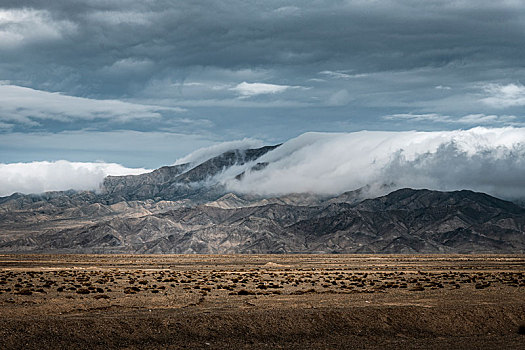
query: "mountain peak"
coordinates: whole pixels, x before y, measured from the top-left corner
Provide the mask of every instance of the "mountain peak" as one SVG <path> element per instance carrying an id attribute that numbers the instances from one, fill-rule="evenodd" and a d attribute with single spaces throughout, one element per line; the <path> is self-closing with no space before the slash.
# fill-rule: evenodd
<path id="1" fill-rule="evenodd" d="M 359 193 L 345 193 L 343 197 L 322 197 L 311 194 L 299 194 L 270 198 L 264 198 L 225 193 L 212 200 L 186 198 L 178 201 L 133 200 L 110 205 L 100 200 L 108 195 L 64 194 L 60 197 L 49 196 L 38 200 L 23 196 L 0 204 L 0 209 L 3 213 L 0 225 L 0 252 L 45 252 L 96 253 L 102 252 L 181 253 L 273 253 L 277 252 L 402 253 L 525 253 L 525 209 L 485 194 L 468 191 L 443 192 L 426 190 L 402 189 L 381 197 L 357 200 Z"/>
<path id="2" fill-rule="evenodd" d="M 215 184 L 208 186 L 205 181 L 212 178 L 231 166 L 245 164 L 253 161 L 280 145 L 266 146 L 254 149 L 241 150 L 237 149 L 227 151 L 196 165 L 184 164 L 163 167 L 148 173 L 138 175 L 116 176 L 107 176 L 102 185 L 102 192 L 110 202 L 125 200 L 143 200 L 148 198 L 158 200 L 178 200 L 187 197 L 204 197 L 208 200 L 213 197 L 217 198 L 221 195 Z"/>
<path id="3" fill-rule="evenodd" d="M 272 157 L 260 158 L 279 145 L 245 150 L 230 150 L 198 164 L 189 163 L 163 167 L 141 175 L 107 176 L 100 192 L 82 191 L 62 191 L 33 195 L 16 194 L 0 199 L 0 252 L 15 252 L 124 253 L 283 253 L 287 252 L 364 253 L 525 253 L 525 209 L 514 204 L 483 193 L 466 190 L 444 192 L 425 189 L 402 188 L 379 197 L 370 196 L 375 187 L 367 186 L 335 196 L 307 192 L 268 196 L 230 191 L 228 185 L 243 183 L 248 176 L 264 182 Z M 383 191 L 394 186 L 383 186 L 379 189 Z"/>

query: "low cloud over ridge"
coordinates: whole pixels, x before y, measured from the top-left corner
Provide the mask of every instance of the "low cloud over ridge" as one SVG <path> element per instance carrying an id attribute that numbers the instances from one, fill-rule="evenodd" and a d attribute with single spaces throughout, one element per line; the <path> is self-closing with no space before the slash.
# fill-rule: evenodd
<path id="1" fill-rule="evenodd" d="M 366 131 L 347 133 L 306 133 L 288 141 L 254 161 L 243 165 L 234 165 L 202 185 L 218 182 L 224 184 L 228 191 L 269 196 L 305 192 L 332 195 L 368 186 L 370 196 L 378 196 L 402 187 L 448 190 L 470 189 L 509 199 L 525 198 L 525 128 L 490 128 L 479 127 L 467 130 L 442 131 L 430 132 L 406 131 L 400 132 Z M 14 192 L 33 193 L 54 190 L 96 190 L 106 175 L 140 174 L 149 170 L 141 168 L 129 168 L 113 163 L 87 163 L 58 161 L 23 163 L 0 164 L 0 195 L 8 195 Z M 226 142 L 197 150 L 178 160 L 175 164 L 190 163 L 195 166 L 211 158 L 233 149 L 257 148 L 263 145 L 263 141 L 252 139 Z M 256 171 L 250 169 L 257 163 L 269 163 L 264 169 Z M 243 172 L 244 176 L 240 181 L 234 178 Z"/>
<path id="2" fill-rule="evenodd" d="M 370 195 L 380 195 L 397 188 L 407 187 L 440 190 L 450 190 L 469 189 L 507 198 L 525 197 L 525 128 L 478 128 L 467 130 L 432 132 L 374 132 L 368 131 L 335 134 L 327 133 L 307 133 L 285 143 L 280 147 L 260 158 L 256 162 L 269 162 L 268 166 L 260 171 L 250 171 L 248 164 L 242 181 L 231 180 L 230 173 L 221 180 L 233 191 L 266 195 L 276 195 L 295 192 L 308 192 L 333 195 L 370 185 Z"/>
<path id="3" fill-rule="evenodd" d="M 207 147 L 201 148 L 179 159 L 175 163 L 175 165 L 189 163 L 193 165 L 197 165 L 209 159 L 217 156 L 225 152 L 235 149 L 244 150 L 252 148 L 258 148 L 263 146 L 263 142 L 257 139 L 245 138 L 245 139 L 233 141 L 224 142 L 214 145 Z"/>
<path id="4" fill-rule="evenodd" d="M 150 170 L 139 168 L 127 168 L 121 165 L 113 163 L 98 163 L 72 162 L 61 160 L 59 161 L 49 162 L 45 161 L 39 162 L 22 163 L 0 164 L 0 196 L 5 196 L 16 192 L 27 193 L 41 193 L 46 191 L 75 190 L 96 190 L 107 175 L 136 175 Z"/>

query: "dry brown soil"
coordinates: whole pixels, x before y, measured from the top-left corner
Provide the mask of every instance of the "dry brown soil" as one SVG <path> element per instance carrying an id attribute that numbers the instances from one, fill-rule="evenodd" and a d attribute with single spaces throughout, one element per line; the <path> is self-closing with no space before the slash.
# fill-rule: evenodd
<path id="1" fill-rule="evenodd" d="M 0 349 L 101 349 L 114 348 L 137 349 L 260 349 L 525 349 L 525 313 L 525 256 L 488 256 L 298 255 L 0 255 Z"/>

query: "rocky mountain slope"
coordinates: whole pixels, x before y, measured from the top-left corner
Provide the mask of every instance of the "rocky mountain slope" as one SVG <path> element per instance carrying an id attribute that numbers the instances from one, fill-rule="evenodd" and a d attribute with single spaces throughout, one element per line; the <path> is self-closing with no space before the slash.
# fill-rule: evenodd
<path id="1" fill-rule="evenodd" d="M 163 167 L 146 174 L 125 176 L 110 176 L 106 177 L 102 186 L 103 197 L 109 202 L 113 202 L 125 200 L 135 200 L 156 199 L 175 200 L 189 198 L 193 198 L 199 201 L 211 199 L 224 191 L 216 184 L 202 184 L 207 180 L 234 165 L 242 165 L 253 161 L 279 146 L 266 146 L 258 149 L 238 150 L 231 150 L 195 166 L 185 164 Z"/>
<path id="2" fill-rule="evenodd" d="M 483 194 L 470 191 L 443 192 L 424 190 L 401 189 L 377 198 L 367 198 L 367 191 L 362 189 L 331 197 L 305 193 L 274 197 L 265 197 L 232 193 L 216 177 L 243 164 L 251 171 L 257 171 L 269 165 L 258 159 L 278 146 L 270 146 L 257 149 L 229 151 L 199 164 L 184 164 L 160 168 L 150 173 L 133 176 L 107 177 L 98 192 L 82 191 L 51 192 L 39 195 L 16 194 L 0 199 L 0 252 L 122 253 L 405 253 L 525 253 L 525 209 L 518 205 Z M 241 180 L 245 171 L 231 174 L 232 179 Z"/>

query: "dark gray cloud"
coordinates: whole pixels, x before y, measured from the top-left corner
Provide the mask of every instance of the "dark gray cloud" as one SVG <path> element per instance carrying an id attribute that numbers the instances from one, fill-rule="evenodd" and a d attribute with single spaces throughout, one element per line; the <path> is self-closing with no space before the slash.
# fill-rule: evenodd
<path id="1" fill-rule="evenodd" d="M 60 132 L 66 130 L 125 130 L 200 134 L 212 141 L 247 137 L 255 137 L 270 141 L 280 141 L 308 130 L 322 131 L 372 129 L 449 129 L 481 125 L 490 126 L 523 125 L 525 100 L 525 4 L 520 1 L 427 1 L 405 0 L 369 1 L 144 1 L 60 0 L 48 2 L 25 0 L 3 0 L 0 6 L 0 87 L 21 93 L 0 107 L 0 133 L 19 132 Z M 51 95 L 56 102 L 52 107 L 41 102 L 50 91 L 61 95 Z M 26 104 L 20 101 L 30 93 L 36 97 Z M 80 109 L 74 109 L 75 101 L 82 101 Z M 118 108 L 107 110 L 115 102 Z"/>
<path id="2" fill-rule="evenodd" d="M 302 80 L 322 70 L 348 70 L 354 74 L 387 71 L 409 70 L 424 67 L 441 67 L 453 64 L 458 65 L 457 73 L 461 74 L 461 67 L 480 63 L 501 69 L 520 67 L 525 50 L 525 7 L 515 3 L 495 5 L 482 1 L 471 2 L 367 1 L 344 2 L 340 1 L 287 2 L 267 1 L 260 3 L 241 1 L 179 1 L 123 1 L 111 2 L 89 1 L 54 1 L 50 4 L 39 1 L 4 1 L 4 11 L 26 11 L 25 20 L 20 13 L 15 21 L 42 22 L 36 29 L 48 26 L 49 30 L 38 38 L 38 31 L 24 30 L 12 24 L 11 31 L 28 38 L 28 42 L 1 50 L 6 57 L 2 69 L 5 79 L 25 81 L 32 77 L 28 83 L 95 96 L 117 96 L 138 95 L 149 81 L 168 77 L 180 82 L 194 71 L 207 67 L 232 70 L 260 68 L 289 74 L 279 77 L 283 80 Z"/>

